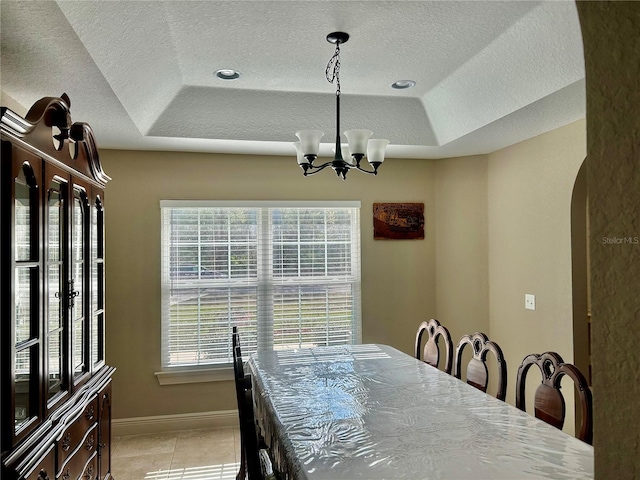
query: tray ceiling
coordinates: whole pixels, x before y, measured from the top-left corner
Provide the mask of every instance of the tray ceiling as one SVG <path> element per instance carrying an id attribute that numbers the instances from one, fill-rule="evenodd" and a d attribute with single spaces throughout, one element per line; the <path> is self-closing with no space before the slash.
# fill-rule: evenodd
<path id="1" fill-rule="evenodd" d="M 335 88 L 325 80 L 325 67 L 335 48 L 325 40 L 327 33 L 337 30 L 349 32 L 351 39 L 341 47 L 342 128 L 370 128 L 376 138 L 389 138 L 388 157 L 438 158 L 491 152 L 585 117 L 584 64 L 580 29 L 574 1 L 169 1 L 67 1 L 3 2 L 1 12 L 2 97 L 27 109 L 37 98 L 69 94 L 73 119 L 91 124 L 100 148 L 114 148 L 296 155 L 292 146 L 297 130 L 315 128 L 325 131 L 321 153 L 330 153 L 335 136 Z M 225 82 L 213 74 L 220 68 L 232 68 L 242 72 L 239 79 Z M 394 91 L 389 85 L 403 79 L 415 80 L 415 88 Z"/>

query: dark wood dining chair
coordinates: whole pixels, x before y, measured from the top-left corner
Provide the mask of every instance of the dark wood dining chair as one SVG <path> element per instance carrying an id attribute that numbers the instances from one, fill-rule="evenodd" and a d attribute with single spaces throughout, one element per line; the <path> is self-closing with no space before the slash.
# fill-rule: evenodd
<path id="1" fill-rule="evenodd" d="M 484 333 L 477 332 L 472 335 L 464 335 L 460 340 L 456 348 L 456 352 L 454 374 L 455 378 L 461 379 L 463 351 L 467 345 L 471 346 L 474 355 L 467 365 L 466 378 L 467 383 L 484 392 L 487 392 L 488 380 L 488 368 L 486 362 L 488 353 L 492 352 L 497 360 L 498 368 L 498 386 L 496 398 L 504 401 L 506 396 L 507 378 L 507 368 L 503 353 L 499 345 L 489 339 Z"/>
<path id="2" fill-rule="evenodd" d="M 542 375 L 542 381 L 536 390 L 534 400 L 534 409 L 536 417 L 560 429 L 563 427 L 566 409 L 564 398 L 560 390 L 561 386 L 561 380 L 566 374 L 574 381 L 581 403 L 581 428 L 577 438 L 591 445 L 593 440 L 592 395 L 587 380 L 577 367 L 571 364 L 565 363 L 560 355 L 554 352 L 546 352 L 542 354 L 531 354 L 525 357 L 518 370 L 516 385 L 516 407 L 526 412 L 525 393 L 526 376 L 531 366 L 535 364 L 539 368 Z"/>
<path id="3" fill-rule="evenodd" d="M 450 375 L 452 370 L 453 346 L 449 331 L 436 319 L 432 319 L 427 322 L 425 321 L 420 324 L 416 333 L 415 348 L 415 357 L 434 367 L 438 368 L 440 361 L 440 349 L 438 343 L 439 338 L 443 339 L 446 349 L 446 355 L 444 371 Z M 429 334 L 422 348 L 422 341 L 425 333 Z"/>
<path id="4" fill-rule="evenodd" d="M 261 473 L 258 436 L 256 428 L 253 404 L 252 389 L 251 378 L 249 374 L 245 375 L 238 331 L 234 325 L 232 335 L 233 359 L 234 372 L 240 428 L 241 450 L 241 457 L 240 468 L 235 480 L 255 480 L 263 478 Z"/>

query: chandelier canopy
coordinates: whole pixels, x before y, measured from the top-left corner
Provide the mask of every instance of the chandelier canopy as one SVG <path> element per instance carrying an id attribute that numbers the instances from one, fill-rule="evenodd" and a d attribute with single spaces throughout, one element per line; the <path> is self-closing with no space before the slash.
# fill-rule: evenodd
<path id="1" fill-rule="evenodd" d="M 319 165 L 312 163 L 318 158 L 320 140 L 324 133 L 319 130 L 302 130 L 295 133 L 300 141 L 294 143 L 297 153 L 297 162 L 304 172 L 304 176 L 315 174 L 329 166 L 333 168 L 338 176 L 345 180 L 348 172 L 353 169 L 370 174 L 377 175 L 377 170 L 384 160 L 385 150 L 389 141 L 382 139 L 370 139 L 373 131 L 361 129 L 348 130 L 343 132 L 348 142 L 345 160 L 341 143 L 340 128 L 340 45 L 347 42 L 350 35 L 344 32 L 331 32 L 326 38 L 328 42 L 336 45 L 335 53 L 328 62 L 325 73 L 328 83 L 336 83 L 336 132 L 335 155 L 333 160 Z M 361 167 L 360 162 L 365 156 L 373 170 L 368 170 Z"/>

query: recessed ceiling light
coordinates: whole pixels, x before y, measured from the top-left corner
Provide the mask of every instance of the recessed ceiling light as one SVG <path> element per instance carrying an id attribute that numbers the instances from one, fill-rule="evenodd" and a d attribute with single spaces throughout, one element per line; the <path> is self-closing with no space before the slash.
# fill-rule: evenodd
<path id="1" fill-rule="evenodd" d="M 390 85 L 392 86 L 391 87 L 395 89 L 406 89 L 415 86 L 416 82 L 412 80 L 399 80 Z"/>
<path id="2" fill-rule="evenodd" d="M 215 75 L 219 78 L 225 80 L 234 80 L 240 77 L 240 72 L 237 71 L 232 69 L 220 69 L 216 71 L 215 70 Z"/>

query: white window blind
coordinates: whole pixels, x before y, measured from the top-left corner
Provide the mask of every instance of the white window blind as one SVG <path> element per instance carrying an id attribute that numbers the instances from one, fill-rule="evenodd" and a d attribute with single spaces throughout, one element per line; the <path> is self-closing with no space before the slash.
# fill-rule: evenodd
<path id="1" fill-rule="evenodd" d="M 228 365 L 232 362 L 231 339 L 232 326 L 238 325 L 244 354 L 250 354 L 260 348 L 297 348 L 358 343 L 360 339 L 360 245 L 359 202 L 243 202 L 161 201 L 162 225 L 162 338 L 163 370 L 179 367 Z"/>

